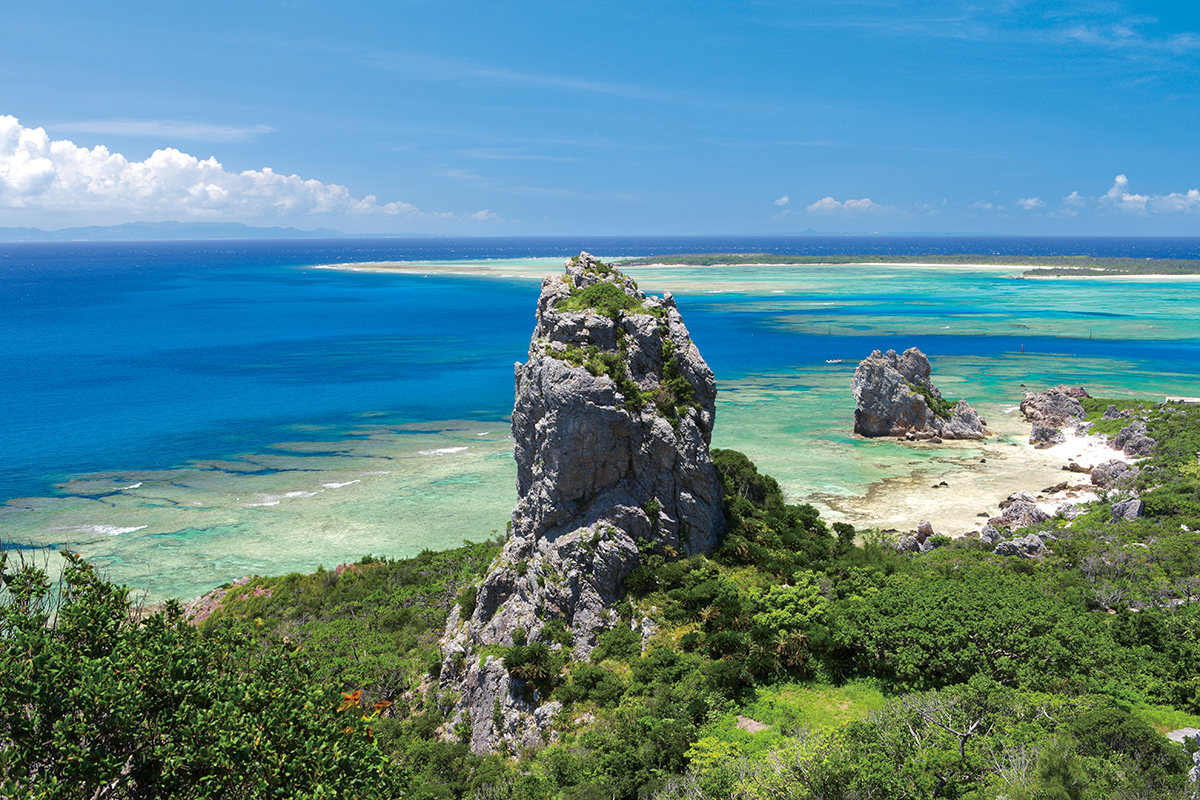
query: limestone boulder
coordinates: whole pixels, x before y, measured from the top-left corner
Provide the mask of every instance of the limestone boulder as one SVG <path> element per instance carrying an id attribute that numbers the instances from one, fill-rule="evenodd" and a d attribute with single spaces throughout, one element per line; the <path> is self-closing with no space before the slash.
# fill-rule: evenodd
<path id="1" fill-rule="evenodd" d="M 1123 428 L 1110 443 L 1111 448 L 1124 452 L 1127 456 L 1136 457 L 1150 456 L 1157 443 L 1155 439 L 1149 436 L 1147 427 L 1142 420 L 1136 420 L 1129 425 Z"/>
<path id="2" fill-rule="evenodd" d="M 1039 393 L 1028 393 L 1020 404 L 1020 409 L 1028 421 L 1041 423 L 1055 429 L 1061 429 L 1065 427 L 1076 428 L 1083 420 L 1086 413 L 1078 399 L 1089 396 L 1083 387 L 1059 386 Z"/>
<path id="3" fill-rule="evenodd" d="M 929 359 L 915 346 L 898 355 L 893 349 L 884 353 L 876 349 L 857 366 L 852 384 L 852 392 L 856 403 L 854 432 L 869 437 L 894 436 L 916 440 L 949 439 L 983 439 L 987 432 L 982 420 L 969 404 L 961 400 L 950 409 L 932 380 Z"/>
<path id="4" fill-rule="evenodd" d="M 1112 517 L 1113 521 L 1125 520 L 1132 521 L 1144 515 L 1145 503 L 1140 498 L 1130 498 L 1114 504 L 1112 508 Z"/>
<path id="5" fill-rule="evenodd" d="M 1066 442 L 1066 435 L 1060 430 L 1056 428 L 1039 421 L 1034 421 L 1029 441 L 1032 444 L 1038 449 L 1045 449 Z"/>
<path id="6" fill-rule="evenodd" d="M 1117 459 L 1111 459 L 1092 468 L 1090 478 L 1092 485 L 1105 489 L 1119 487 L 1129 483 L 1137 473 L 1137 468 L 1130 466 L 1127 462 Z"/>

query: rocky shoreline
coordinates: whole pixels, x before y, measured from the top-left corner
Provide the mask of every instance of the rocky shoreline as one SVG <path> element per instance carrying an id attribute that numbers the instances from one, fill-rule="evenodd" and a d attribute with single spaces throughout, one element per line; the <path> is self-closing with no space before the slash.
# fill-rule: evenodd
<path id="1" fill-rule="evenodd" d="M 1029 557 L 1043 553 L 1051 534 L 1045 533 L 1014 539 L 1007 533 L 1061 517 L 1071 520 L 1104 493 L 1115 501 L 1114 518 L 1134 519 L 1142 514 L 1142 502 L 1128 489 L 1136 472 L 1136 460 L 1149 454 L 1154 444 L 1141 420 L 1131 419 L 1111 441 L 1106 434 L 1092 434 L 1080 399 L 1090 397 L 1083 387 L 1058 386 L 1039 392 L 1028 392 L 1019 406 L 1004 410 L 1007 415 L 1019 409 L 1021 420 L 1002 420 L 1000 433 L 984 428 L 977 450 L 983 457 L 952 459 L 955 487 L 944 477 L 930 484 L 926 469 L 872 487 L 865 498 L 839 502 L 831 498 L 828 505 L 858 524 L 887 519 L 880 527 L 903 550 L 926 551 L 941 543 L 937 536 L 977 538 L 994 547 L 999 554 Z M 932 413 L 935 404 L 947 405 L 929 378 L 928 358 L 914 347 L 902 354 L 874 352 L 861 362 L 855 374 L 853 393 L 858 406 L 855 416 L 856 433 L 867 436 L 894 436 L 914 446 L 955 446 L 939 435 L 950 427 Z M 1008 479 L 991 482 L 1005 491 L 986 493 L 981 476 L 1010 473 Z M 979 418 L 966 402 L 960 401 L 954 417 Z M 1110 405 L 1102 419 L 1121 420 L 1129 415 Z"/>

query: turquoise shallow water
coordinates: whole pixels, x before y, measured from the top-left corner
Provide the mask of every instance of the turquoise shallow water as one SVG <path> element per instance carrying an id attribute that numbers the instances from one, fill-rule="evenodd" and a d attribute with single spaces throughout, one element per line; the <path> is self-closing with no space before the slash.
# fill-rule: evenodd
<path id="1" fill-rule="evenodd" d="M 311 269 L 332 261 L 387 260 L 376 253 L 330 255 L 316 246 L 311 252 L 209 253 L 203 258 L 114 251 L 104 259 L 76 256 L 4 272 L 6 314 L 0 330 L 11 345 L 0 361 L 5 383 L 0 532 L 11 546 L 76 549 L 151 598 L 195 594 L 240 575 L 314 569 L 373 554 L 405 556 L 502 531 L 516 498 L 507 417 L 512 401 L 512 364 L 525 356 L 541 274 L 558 271 L 561 259 L 440 259 L 426 270 L 388 274 Z M 792 499 L 814 501 L 833 516 L 849 513 L 838 501 L 862 498 L 883 479 L 960 470 L 980 453 L 961 447 L 919 447 L 853 438 L 849 383 L 856 362 L 872 350 L 919 346 L 932 356 L 935 379 L 947 395 L 964 397 L 998 421 L 1021 399 L 1023 385 L 1083 384 L 1099 396 L 1198 395 L 1200 282 L 1013 280 L 1013 270 L 864 266 L 827 268 L 639 268 L 631 272 L 648 292 L 673 291 L 694 338 L 719 378 L 717 446 L 742 449 L 779 480 Z M 442 274 L 448 260 L 461 274 Z"/>

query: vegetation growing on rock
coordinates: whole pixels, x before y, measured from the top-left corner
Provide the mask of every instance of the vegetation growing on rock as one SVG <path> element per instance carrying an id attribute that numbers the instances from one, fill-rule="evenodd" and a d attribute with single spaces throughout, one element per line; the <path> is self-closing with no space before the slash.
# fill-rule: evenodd
<path id="1" fill-rule="evenodd" d="M 954 404 L 933 393 L 928 386 L 922 383 L 913 383 L 909 382 L 909 390 L 923 398 L 930 409 L 938 419 L 948 420 L 953 416 Z"/>
<path id="2" fill-rule="evenodd" d="M 593 310 L 616 321 L 624 313 L 634 313 L 643 310 L 643 304 L 625 292 L 621 286 L 609 281 L 600 281 L 584 288 L 573 290 L 570 296 L 558 301 L 554 307 L 558 311 Z"/>

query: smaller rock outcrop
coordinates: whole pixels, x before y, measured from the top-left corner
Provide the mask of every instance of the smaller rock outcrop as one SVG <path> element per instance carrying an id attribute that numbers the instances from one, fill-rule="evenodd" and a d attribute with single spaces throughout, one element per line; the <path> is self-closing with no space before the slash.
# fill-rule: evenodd
<path id="1" fill-rule="evenodd" d="M 1082 423 L 1086 413 L 1078 398 L 1090 397 L 1083 387 L 1070 387 L 1061 385 L 1039 393 L 1027 393 L 1019 406 L 1026 419 L 1033 425 L 1029 441 L 1038 449 L 1044 449 L 1067 441 L 1062 428 L 1077 429 Z"/>
<path id="2" fill-rule="evenodd" d="M 926 520 L 921 520 L 918 525 L 916 535 L 911 534 L 900 539 L 895 545 L 898 550 L 904 552 L 925 553 L 935 548 L 931 539 L 935 534 L 931 523 Z"/>
<path id="3" fill-rule="evenodd" d="M 1119 459 L 1114 459 L 1095 466 L 1091 471 L 1091 484 L 1104 489 L 1118 487 L 1129 482 L 1137 473 L 1138 469 Z"/>
<path id="4" fill-rule="evenodd" d="M 1046 555 L 1049 551 L 1045 544 L 1057 538 L 1047 532 L 1030 533 L 1025 536 L 1006 541 L 1002 541 L 996 544 L 993 552 L 997 555 L 1024 558 L 1032 558 Z"/>
<path id="5" fill-rule="evenodd" d="M 1140 420 L 1136 420 L 1129 425 L 1123 428 L 1110 443 L 1112 449 L 1123 451 L 1127 456 L 1136 457 L 1142 457 L 1149 456 L 1157 443 L 1155 439 L 1148 435 L 1148 430 L 1144 422 Z"/>
<path id="6" fill-rule="evenodd" d="M 1053 428 L 1076 427 L 1087 414 L 1077 399 L 1091 397 L 1083 387 L 1070 387 L 1061 385 L 1039 393 L 1028 393 L 1021 403 L 1020 408 L 1026 419 L 1032 422 L 1041 422 Z"/>
<path id="7" fill-rule="evenodd" d="M 1039 421 L 1034 421 L 1030 437 L 1030 443 L 1035 445 L 1035 449 L 1045 449 L 1066 442 L 1066 435 L 1060 430 Z"/>
<path id="8" fill-rule="evenodd" d="M 947 439 L 983 439 L 987 433 L 983 422 L 973 408 L 962 399 L 955 405 L 945 400 L 930 378 L 931 370 L 928 357 L 914 346 L 898 356 L 893 349 L 884 353 L 876 350 L 858 365 L 853 379 L 852 390 L 857 406 L 855 413 L 855 433 L 870 437 L 897 436 L 918 440 Z"/>
<path id="9" fill-rule="evenodd" d="M 1035 496 L 1026 491 L 1019 491 L 1000 503 L 1003 513 L 988 520 L 988 525 L 1001 528 L 1023 528 L 1050 520 L 1051 516 L 1038 507 Z"/>
<path id="10" fill-rule="evenodd" d="M 1132 521 L 1144 515 L 1144 501 L 1138 498 L 1130 498 L 1112 505 L 1112 517 L 1113 521 L 1126 520 Z"/>
<path id="11" fill-rule="evenodd" d="M 1100 419 L 1105 420 L 1111 420 L 1120 419 L 1129 416 L 1128 412 L 1120 412 L 1115 405 L 1110 404 Z"/>

